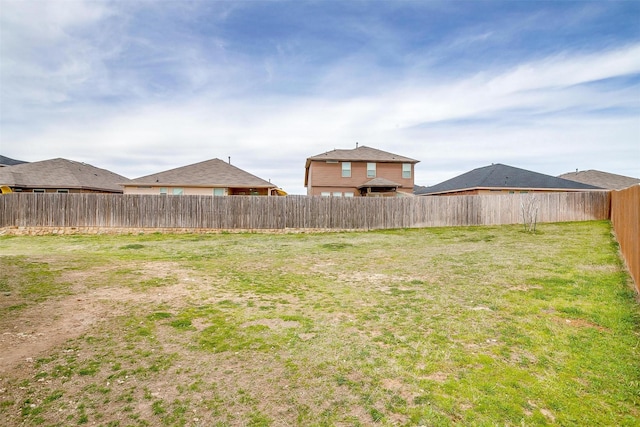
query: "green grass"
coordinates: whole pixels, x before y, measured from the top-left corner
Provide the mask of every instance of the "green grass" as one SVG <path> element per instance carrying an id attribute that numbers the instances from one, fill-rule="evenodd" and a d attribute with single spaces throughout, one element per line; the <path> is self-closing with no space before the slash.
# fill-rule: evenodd
<path id="1" fill-rule="evenodd" d="M 640 310 L 629 276 L 624 270 L 608 222 L 539 224 L 536 233 L 524 233 L 521 226 L 443 228 L 350 233 L 79 236 L 0 237 L 0 290 L 6 294 L 0 302 L 0 328 L 10 331 L 28 321 L 30 330 L 37 331 L 50 307 L 66 305 L 99 318 L 78 334 L 48 348 L 31 363 L 21 363 L 3 377 L 0 416 L 10 425 L 246 425 L 259 426 L 404 425 L 408 426 L 497 425 L 640 425 Z"/>

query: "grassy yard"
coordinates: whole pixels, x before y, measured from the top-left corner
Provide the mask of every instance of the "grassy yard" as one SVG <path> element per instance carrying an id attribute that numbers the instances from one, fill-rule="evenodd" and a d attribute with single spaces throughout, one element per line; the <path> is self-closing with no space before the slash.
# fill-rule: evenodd
<path id="1" fill-rule="evenodd" d="M 197 426 L 232 426 L 485 425 L 640 426 L 640 308 L 628 276 L 620 262 L 608 221 L 538 225 L 538 234 L 524 233 L 521 226 L 454 228 L 318 234 L 248 234 L 0 237 L 0 425 Z"/>

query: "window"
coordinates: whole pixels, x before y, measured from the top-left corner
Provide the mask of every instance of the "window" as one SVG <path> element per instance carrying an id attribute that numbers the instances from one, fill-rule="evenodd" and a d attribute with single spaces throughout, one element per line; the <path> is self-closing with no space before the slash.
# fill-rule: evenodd
<path id="1" fill-rule="evenodd" d="M 342 162 L 342 177 L 351 177 L 351 162 Z"/>
<path id="2" fill-rule="evenodd" d="M 173 188 L 172 190 L 172 194 L 175 195 L 183 195 L 183 189 L 181 188 Z"/>
<path id="3" fill-rule="evenodd" d="M 167 188 L 160 188 L 160 195 L 167 195 Z"/>
<path id="4" fill-rule="evenodd" d="M 342 193 L 340 192 L 333 192 L 332 196 L 333 195 L 335 197 L 341 197 L 342 195 Z"/>
<path id="5" fill-rule="evenodd" d="M 33 189 L 33 193 L 45 193 L 45 189 Z"/>
<path id="6" fill-rule="evenodd" d="M 223 188 L 214 188 L 213 191 L 213 195 L 216 196 L 224 196 L 225 194 L 225 189 Z"/>
<path id="7" fill-rule="evenodd" d="M 354 193 L 352 192 L 345 192 L 344 195 L 346 197 L 354 197 Z"/>
<path id="8" fill-rule="evenodd" d="M 367 163 L 367 178 L 375 178 L 376 176 L 376 163 Z"/>
<path id="9" fill-rule="evenodd" d="M 411 178 L 411 164 L 407 163 L 406 163 L 402 165 L 402 178 L 409 179 Z"/>
<path id="10" fill-rule="evenodd" d="M 58 188 L 57 193 L 66 194 L 70 193 L 69 192 L 69 190 L 67 189 L 59 189 Z"/>
<path id="11" fill-rule="evenodd" d="M 321 192 L 321 196 L 324 197 L 328 197 L 332 194 L 329 192 Z"/>

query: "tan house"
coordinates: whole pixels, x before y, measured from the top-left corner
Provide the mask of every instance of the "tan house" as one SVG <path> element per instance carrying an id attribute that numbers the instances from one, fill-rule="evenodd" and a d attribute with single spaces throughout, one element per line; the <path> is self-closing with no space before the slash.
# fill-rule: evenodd
<path id="1" fill-rule="evenodd" d="M 364 146 L 357 147 L 353 149 L 337 149 L 307 158 L 305 168 L 305 187 L 307 187 L 307 195 L 316 196 L 351 197 L 366 196 L 371 197 L 394 196 L 412 196 L 414 184 L 414 167 L 418 160 Z"/>
<path id="2" fill-rule="evenodd" d="M 209 160 L 145 176 L 131 180 L 124 184 L 124 194 L 193 195 L 211 195 L 216 196 L 239 195 L 275 195 L 278 191 L 277 186 L 234 166 L 218 158 Z"/>
<path id="3" fill-rule="evenodd" d="M 13 192 L 50 193 L 123 193 L 122 183 L 127 182 L 128 178 L 104 169 L 98 168 L 89 164 L 60 158 L 48 160 L 17 164 L 0 168 L 0 186 L 7 187 Z"/>

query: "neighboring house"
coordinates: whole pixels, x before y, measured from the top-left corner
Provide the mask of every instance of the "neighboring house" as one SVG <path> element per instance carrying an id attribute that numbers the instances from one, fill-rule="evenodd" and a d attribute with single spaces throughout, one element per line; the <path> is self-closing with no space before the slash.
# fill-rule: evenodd
<path id="1" fill-rule="evenodd" d="M 567 192 L 604 190 L 598 187 L 509 166 L 501 164 L 493 164 L 489 166 L 478 168 L 438 184 L 430 187 L 419 187 L 416 191 L 416 195 L 426 196 L 437 195 L 467 195 L 542 192 Z"/>
<path id="2" fill-rule="evenodd" d="M 355 149 L 337 149 L 307 158 L 305 168 L 305 187 L 307 187 L 307 195 L 334 196 L 352 197 L 357 196 L 389 196 L 412 195 L 414 184 L 414 165 L 420 161 L 365 146 L 356 147 Z"/>
<path id="3" fill-rule="evenodd" d="M 15 165 L 27 163 L 27 162 L 10 158 L 0 155 L 0 167 L 12 166 Z"/>
<path id="4" fill-rule="evenodd" d="M 559 176 L 561 178 L 573 181 L 596 186 L 602 188 L 612 190 L 620 190 L 640 183 L 640 179 L 595 170 L 577 171 L 575 172 L 566 173 Z"/>
<path id="5" fill-rule="evenodd" d="M 128 180 L 127 178 L 107 170 L 98 168 L 88 164 L 60 158 L 21 164 L 0 168 L 0 186 L 7 186 L 14 192 L 53 193 L 123 193 L 122 183 Z"/>
<path id="6" fill-rule="evenodd" d="M 191 195 L 212 195 L 216 196 L 237 195 L 278 195 L 278 189 L 276 185 L 255 176 L 224 161 L 217 158 L 133 179 L 124 184 L 124 194 L 131 194 Z"/>

